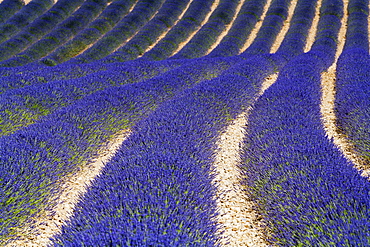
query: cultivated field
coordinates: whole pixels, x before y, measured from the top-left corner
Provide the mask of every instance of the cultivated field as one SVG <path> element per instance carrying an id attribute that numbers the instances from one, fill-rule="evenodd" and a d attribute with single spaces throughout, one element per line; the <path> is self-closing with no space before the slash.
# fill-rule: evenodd
<path id="1" fill-rule="evenodd" d="M 370 111 L 369 0 L 57 0 L 2 0 L 0 4 L 0 246 L 289 246 L 370 246 Z"/>

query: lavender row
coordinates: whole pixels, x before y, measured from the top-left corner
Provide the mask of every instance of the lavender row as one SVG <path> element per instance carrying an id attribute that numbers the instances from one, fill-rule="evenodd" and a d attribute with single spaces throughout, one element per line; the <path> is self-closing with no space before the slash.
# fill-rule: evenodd
<path id="1" fill-rule="evenodd" d="M 107 6 L 97 19 L 89 24 L 87 28 L 83 30 L 73 37 L 74 38 L 62 46 L 58 48 L 49 55 L 41 60 L 41 62 L 47 65 L 52 66 L 67 61 L 72 58 L 76 56 L 82 52 L 95 42 L 114 27 L 124 16 L 126 16 L 132 6 L 135 4 L 136 0 L 116 0 Z"/>
<path id="2" fill-rule="evenodd" d="M 83 77 L 96 72 L 108 70 L 110 66 L 100 64 L 72 65 L 64 64 L 60 66 L 51 67 L 41 66 L 37 64 L 32 64 L 32 65 L 13 67 L 5 68 L 7 67 L 0 68 L 0 95 L 10 90 L 36 84 L 40 84 L 50 82 L 56 80 L 65 80 L 79 78 Z"/>
<path id="3" fill-rule="evenodd" d="M 140 121 L 113 159 L 105 167 L 102 172 L 77 205 L 75 214 L 71 218 L 71 222 L 62 229 L 62 233 L 54 238 L 54 246 L 92 245 L 96 243 L 115 246 L 219 246 L 219 235 L 215 231 L 220 228 L 215 219 L 217 210 L 215 200 L 215 186 L 212 181 L 213 164 L 216 153 L 216 141 L 220 134 L 241 111 L 251 105 L 265 77 L 273 72 L 276 65 L 267 56 L 254 58 L 238 64 L 211 81 L 205 81 L 185 91 L 162 105 L 146 119 Z"/>
<path id="4" fill-rule="evenodd" d="M 33 44 L 43 36 L 52 30 L 56 25 L 64 20 L 72 14 L 83 2 L 83 0 L 76 0 L 72 1 L 68 0 L 60 0 L 52 7 L 45 13 L 41 15 L 35 20 L 21 31 L 10 39 L 0 44 L 0 61 L 8 59 L 15 55 L 24 50 L 29 46 Z"/>
<path id="5" fill-rule="evenodd" d="M 0 63 L 0 66 L 5 67 L 11 67 L 24 65 L 35 61 L 47 55 L 61 45 L 66 42 L 70 39 L 80 31 L 84 29 L 93 19 L 95 19 L 106 6 L 107 4 L 107 0 L 88 0 L 83 3 L 79 9 L 75 12 L 67 19 L 62 22 L 57 26 L 51 32 L 45 36 L 40 40 L 28 48 L 24 51 L 11 58 Z"/>
<path id="6" fill-rule="evenodd" d="M 5 0 L 1 2 L 0 7 L 0 24 L 4 23 L 7 20 L 11 17 L 17 12 L 24 6 L 24 1 L 20 0 Z"/>
<path id="7" fill-rule="evenodd" d="M 143 82 L 114 87 L 109 87 L 89 95 L 68 106 L 61 108 L 37 122 L 19 130 L 12 134 L 0 137 L 0 161 L 1 165 L 0 178 L 1 219 L 0 224 L 0 242 L 13 237 L 18 228 L 32 222 L 33 217 L 41 214 L 44 210 L 53 206 L 52 198 L 60 193 L 60 187 L 64 180 L 78 171 L 81 166 L 85 165 L 95 156 L 98 149 L 103 146 L 106 141 L 119 131 L 131 127 L 138 121 L 146 116 L 161 103 L 176 95 L 185 89 L 193 86 L 201 81 L 213 78 L 240 59 L 217 59 L 194 61 L 190 65 L 165 76 L 160 76 Z"/>
<path id="8" fill-rule="evenodd" d="M 177 59 L 183 59 L 196 58 L 204 56 L 212 45 L 217 41 L 217 37 L 225 30 L 226 26 L 230 24 L 235 14 L 237 5 L 238 5 L 239 1 L 235 0 L 220 0 L 220 3 L 210 17 L 208 21 L 195 35 L 178 53 L 170 58 Z"/>
<path id="9" fill-rule="evenodd" d="M 355 48 L 356 49 L 361 49 L 368 53 L 369 48 L 368 31 L 368 26 L 369 4 L 369 0 L 353 0 L 349 2 L 348 11 L 348 19 L 346 36 L 346 40 L 344 49 L 347 50 Z"/>
<path id="10" fill-rule="evenodd" d="M 256 37 L 253 42 L 242 54 L 243 56 L 247 56 L 255 54 L 260 54 L 269 53 L 272 46 L 288 15 L 288 10 L 291 0 L 273 0 L 269 9 L 266 14 L 261 27 Z"/>
<path id="11" fill-rule="evenodd" d="M 6 21 L 0 25 L 0 44 L 10 38 L 31 22 L 50 8 L 54 4 L 53 0 L 34 0 L 30 2 L 30 3 L 23 7 Z"/>
<path id="12" fill-rule="evenodd" d="M 135 59 L 141 55 L 143 55 L 150 46 L 154 44 L 159 37 L 167 30 L 170 29 L 177 20 L 188 4 L 189 0 L 184 1 L 174 0 L 167 0 L 159 11 L 154 18 L 149 21 L 145 26 L 141 28 L 139 32 L 127 43 L 116 51 L 102 60 L 105 62 L 122 62 Z"/>
<path id="13" fill-rule="evenodd" d="M 370 72 L 369 64 L 370 60 L 367 50 L 359 49 L 350 49 L 343 52 L 338 61 L 336 88 L 335 111 L 337 118 L 337 126 L 342 133 L 346 135 L 350 143 L 354 146 L 354 150 L 359 157 L 364 161 L 364 168 L 368 170 L 370 162 L 370 104 L 369 100 L 370 92 L 370 86 L 369 82 Z"/>
<path id="14" fill-rule="evenodd" d="M 237 17 L 228 33 L 222 40 L 218 46 L 207 56 L 211 57 L 226 56 L 238 55 L 240 51 L 244 45 L 248 37 L 255 26 L 257 22 L 261 17 L 264 7 L 267 1 L 265 0 L 261 1 L 257 0 L 251 1 L 245 1 Z"/>
<path id="15" fill-rule="evenodd" d="M 37 121 L 44 116 L 50 114 L 60 108 L 71 104 L 77 100 L 105 88 L 143 81 L 165 73 L 166 76 L 172 72 L 164 73 L 167 71 L 179 66 L 181 64 L 164 61 L 162 62 L 147 62 L 123 64 L 117 64 L 104 71 L 93 73 L 87 76 L 76 79 L 64 80 L 56 80 L 46 83 L 37 83 L 17 89 L 9 90 L 1 95 L 0 102 L 0 136 L 7 135 L 17 130 L 33 123 Z"/>
<path id="16" fill-rule="evenodd" d="M 368 54 L 369 49 L 368 32 L 367 30 L 368 0 L 356 0 L 349 3 L 348 11 L 349 13 L 345 47 L 343 52 L 339 58 L 337 66 L 336 94 L 335 105 L 335 112 L 337 116 L 337 126 L 340 131 L 347 136 L 349 141 L 353 146 L 356 153 L 363 162 L 364 168 L 367 169 L 370 161 L 370 127 L 369 122 L 370 118 L 369 109 L 370 104 L 368 98 L 370 94 L 368 79 L 370 74 L 369 65 L 370 58 Z"/>
<path id="17" fill-rule="evenodd" d="M 178 48 L 181 43 L 186 41 L 189 36 L 200 27 L 201 23 L 209 12 L 213 2 L 213 0 L 193 0 L 193 1 L 189 8 L 183 17 L 168 33 L 158 44 L 149 51 L 143 55 L 143 59 L 150 60 L 162 60 L 171 56 Z"/>
<path id="18" fill-rule="evenodd" d="M 84 77 L 90 75 L 94 73 L 109 70 L 112 66 L 113 68 L 120 65 L 118 64 L 108 64 L 100 63 L 94 62 L 96 63 L 84 64 L 74 64 L 64 63 L 57 66 L 51 67 L 42 64 L 36 63 L 32 63 L 25 66 L 13 67 L 6 67 L 0 68 L 0 95 L 8 90 L 19 88 L 30 85 L 36 84 L 47 83 L 56 80 L 66 80 L 79 78 Z M 132 66 L 135 66 L 140 63 L 133 62 Z M 180 61 L 176 63 L 173 63 L 179 65 L 183 63 Z M 132 63 L 125 63 L 126 66 Z"/>
<path id="19" fill-rule="evenodd" d="M 318 47 L 328 39 L 320 34 L 315 49 L 294 59 L 283 68 L 276 83 L 269 88 L 256 103 L 249 117 L 248 125 L 246 129 L 248 136 L 245 141 L 243 162 L 241 167 L 244 171 L 247 192 L 253 199 L 261 212 L 267 225 L 269 241 L 278 246 L 325 246 L 329 245 L 344 246 L 366 246 L 370 244 L 368 237 L 370 228 L 369 215 L 370 203 L 369 199 L 370 185 L 343 155 L 327 136 L 322 123 L 320 110 L 321 98 L 321 73 L 335 60 L 332 55 L 337 47 L 328 42 L 324 45 Z M 342 1 L 323 1 L 323 9 L 327 10 L 320 20 L 320 26 L 325 26 L 337 35 L 340 25 Z M 329 14 L 334 7 L 338 16 Z M 323 55 L 318 58 L 317 54 Z"/>
<path id="20" fill-rule="evenodd" d="M 180 61 L 163 61 L 159 64 L 154 61 L 149 63 L 142 63 L 139 61 L 130 61 L 123 63 L 115 63 L 109 64 L 96 62 L 87 64 L 73 64 L 65 63 L 52 67 L 36 64 L 11 68 L 0 68 L 0 94 L 6 93 L 9 91 L 29 86 L 40 85 L 47 83 L 52 83 L 55 81 L 62 81 L 83 78 L 98 78 L 99 73 L 106 72 L 110 70 L 115 70 L 119 67 L 123 68 L 122 73 L 126 73 L 126 76 L 130 77 L 130 71 L 138 71 L 134 73 L 137 76 L 150 76 L 151 74 L 156 75 L 156 73 L 160 73 L 184 64 L 185 61 L 178 60 Z"/>
<path id="21" fill-rule="evenodd" d="M 368 181 L 359 174 L 336 147 L 327 137 L 322 125 L 320 113 L 320 74 L 323 70 L 319 60 L 308 54 L 295 59 L 284 68 L 276 82 L 257 102 L 249 118 L 247 130 L 248 136 L 245 140 L 243 169 L 248 193 L 258 205 L 258 210 L 263 213 L 271 243 L 278 246 L 369 246 L 370 206 L 369 196 L 370 188 Z"/>
<path id="22" fill-rule="evenodd" d="M 151 17 L 157 12 L 165 1 L 165 0 L 154 1 L 150 0 L 139 0 L 132 11 L 119 22 L 112 30 L 108 32 L 98 41 L 91 47 L 78 56 L 70 60 L 71 62 L 76 63 L 86 63 L 98 60 L 103 58 L 109 55 L 121 46 L 152 18 Z"/>

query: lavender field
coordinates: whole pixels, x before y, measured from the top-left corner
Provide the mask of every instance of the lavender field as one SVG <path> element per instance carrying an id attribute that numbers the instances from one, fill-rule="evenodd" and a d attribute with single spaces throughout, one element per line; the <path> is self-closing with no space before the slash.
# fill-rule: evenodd
<path id="1" fill-rule="evenodd" d="M 0 246 L 298 246 L 370 246 L 370 66 L 369 43 L 370 31 L 369 0 L 30 0 L 0 0 Z"/>

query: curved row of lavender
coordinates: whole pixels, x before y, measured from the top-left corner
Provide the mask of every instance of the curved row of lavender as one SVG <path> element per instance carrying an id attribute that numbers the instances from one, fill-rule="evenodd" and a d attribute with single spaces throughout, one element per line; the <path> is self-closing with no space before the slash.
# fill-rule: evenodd
<path id="1" fill-rule="evenodd" d="M 7 16 L 0 11 L 0 210 L 0 244 L 10 243 L 22 235 L 22 229 L 32 227 L 37 218 L 53 208 L 66 180 L 98 156 L 100 149 L 121 130 L 131 129 L 132 133 L 81 198 L 71 219 L 51 241 L 56 246 L 219 246 L 221 237 L 216 219 L 218 212 L 214 196 L 218 185 L 212 183 L 217 140 L 233 119 L 249 107 L 253 107 L 246 130 L 241 167 L 244 178 L 241 184 L 256 203 L 266 222 L 266 241 L 277 246 L 370 246 L 370 185 L 326 136 L 320 113 L 320 76 L 334 61 L 341 18 L 344 14 L 342 0 L 323 0 L 315 43 L 307 54 L 303 52 L 315 13 L 316 1 L 298 0 L 288 32 L 276 53 L 269 52 L 287 17 L 291 0 L 273 0 L 256 38 L 245 51 L 241 50 L 260 17 L 267 1 L 251 0 L 242 2 L 239 14 L 232 23 L 239 1 L 221 0 L 205 25 L 200 27 L 215 1 L 183 0 L 114 0 L 58 1 L 34 0 L 27 4 L 4 0 L 0 5 L 0 10 L 13 11 Z M 338 76 L 336 106 L 339 127 L 355 147 L 355 151 L 368 162 L 369 152 L 368 79 L 369 75 L 368 0 L 349 0 L 346 47 L 338 62 Z M 276 72 L 280 73 L 277 82 L 256 100 L 264 78 Z M 226 27 L 232 24 L 231 29 L 213 51 L 209 50 Z M 141 54 L 167 29 L 167 35 L 148 52 Z M 175 55 L 177 48 L 199 28 L 194 37 Z M 173 25 L 188 4 L 184 17 Z"/>
<path id="2" fill-rule="evenodd" d="M 369 246 L 370 184 L 341 153 L 337 147 L 327 137 L 320 116 L 320 100 L 321 96 L 320 73 L 328 68 L 334 61 L 337 33 L 340 27 L 341 9 L 341 1 L 334 1 L 332 5 L 322 5 L 327 8 L 320 20 L 318 36 L 310 52 L 295 57 L 283 68 L 276 83 L 270 87 L 254 106 L 246 131 L 250 134 L 245 138 L 244 161 L 241 166 L 248 178 L 245 182 L 248 191 L 255 199 L 266 218 L 267 226 L 272 232 L 270 237 L 271 241 L 281 246 Z M 349 22 L 362 17 L 361 11 L 356 5 L 363 6 L 362 10 L 367 10 L 368 3 L 364 1 L 349 1 Z M 358 29 L 348 28 L 347 37 L 359 34 Z M 352 46 L 353 40 L 348 39 L 346 47 Z M 366 34 L 366 41 L 361 42 L 363 47 L 368 46 Z M 341 57 L 342 61 L 346 56 L 346 50 Z"/>
<path id="3" fill-rule="evenodd" d="M 337 84 L 336 111 L 338 116 L 337 125 L 348 137 L 350 141 L 354 146 L 356 154 L 362 159 L 363 169 L 369 169 L 370 161 L 370 125 L 369 100 L 367 99 L 369 95 L 369 77 L 370 69 L 368 65 L 370 57 L 368 56 L 369 46 L 369 41 L 367 35 L 367 26 L 363 23 L 366 22 L 368 10 L 365 2 L 355 1 L 352 5 L 350 18 L 348 24 L 349 29 L 347 35 L 347 40 L 342 54 L 338 61 Z"/>

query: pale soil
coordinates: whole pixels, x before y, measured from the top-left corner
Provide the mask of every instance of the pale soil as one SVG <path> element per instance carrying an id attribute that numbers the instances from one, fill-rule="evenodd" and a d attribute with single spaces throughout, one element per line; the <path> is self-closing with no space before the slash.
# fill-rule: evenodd
<path id="1" fill-rule="evenodd" d="M 170 56 L 172 56 L 176 54 L 187 45 L 187 44 L 196 34 L 208 21 L 211 15 L 215 10 L 219 4 L 220 2 L 220 0 L 215 0 L 212 5 L 210 10 L 208 13 L 205 18 L 197 29 L 191 34 L 189 36 L 186 40 L 180 43 L 178 47 Z"/>
<path id="2" fill-rule="evenodd" d="M 217 47 L 222 40 L 228 33 L 236 19 L 240 11 L 243 4 L 244 4 L 245 0 L 240 0 L 236 8 L 235 14 L 233 17 L 232 21 L 227 25 L 222 33 L 218 36 L 216 41 L 208 50 L 205 55 L 208 55 L 211 51 Z"/>
<path id="3" fill-rule="evenodd" d="M 322 0 L 318 0 L 316 4 L 315 13 L 315 15 L 310 29 L 308 33 L 308 36 L 306 40 L 306 44 L 304 50 L 305 53 L 309 51 L 311 48 L 315 40 L 316 36 L 318 23 L 320 18 L 320 9 L 322 4 Z"/>
<path id="4" fill-rule="evenodd" d="M 241 160 L 240 154 L 243 143 L 243 139 L 246 135 L 244 127 L 248 124 L 248 117 L 251 107 L 237 117 L 232 124 L 228 126 L 226 132 L 221 135 L 217 143 L 217 154 L 214 166 L 216 171 L 215 183 L 218 187 L 216 198 L 220 214 L 217 220 L 224 227 L 220 230 L 224 231 L 221 243 L 224 246 L 249 246 L 253 247 L 262 246 L 269 246 L 264 240 L 262 217 L 253 209 L 255 206 L 253 201 L 251 201 L 241 187 L 240 179 L 241 175 L 238 167 Z M 263 94 L 266 89 L 276 81 L 278 74 L 273 74 L 266 78 L 261 89 L 258 97 Z"/>
<path id="5" fill-rule="evenodd" d="M 267 1 L 263 9 L 263 12 L 260 19 L 257 22 L 255 26 L 252 30 L 248 38 L 243 47 L 239 52 L 239 54 L 244 52 L 253 42 L 257 36 L 258 33 L 261 27 L 262 27 L 263 21 L 265 19 L 267 12 L 271 5 L 272 0 L 267 0 Z"/>
<path id="6" fill-rule="evenodd" d="M 171 29 L 173 27 L 181 20 L 190 6 L 193 1 L 194 0 L 190 0 L 185 8 L 178 18 L 174 23 L 172 27 L 170 27 L 158 37 L 154 43 L 148 47 L 142 55 L 138 56 L 138 58 L 142 57 L 143 55 L 157 45 L 167 34 Z"/>
<path id="7" fill-rule="evenodd" d="M 50 238 L 60 232 L 62 225 L 67 223 L 73 214 L 75 206 L 81 196 L 86 193 L 87 189 L 92 183 L 95 177 L 99 175 L 107 162 L 112 158 L 123 142 L 130 134 L 130 130 L 125 130 L 118 134 L 102 149 L 98 152 L 99 156 L 91 163 L 85 166 L 69 180 L 65 182 L 62 187 L 62 192 L 57 199 L 57 205 L 50 211 L 46 212 L 44 216 L 38 219 L 36 224 L 32 225 L 29 229 L 23 229 L 20 233 L 20 240 L 14 241 L 8 244 L 7 247 L 32 246 L 46 246 L 51 243 Z"/>
<path id="8" fill-rule="evenodd" d="M 289 6 L 287 19 L 285 20 L 282 28 L 277 36 L 275 41 L 270 50 L 270 53 L 275 53 L 278 49 L 283 41 L 287 32 L 288 32 L 290 25 L 291 20 L 293 16 L 294 12 L 295 9 L 298 1 L 297 0 L 293 0 L 290 2 L 290 6 Z"/>
<path id="9" fill-rule="evenodd" d="M 342 25 L 339 34 L 338 42 L 339 41 L 335 57 L 335 62 L 331 65 L 327 71 L 322 73 L 321 78 L 322 96 L 321 105 L 321 109 L 322 119 L 328 138 L 332 140 L 334 143 L 348 160 L 353 163 L 354 167 L 361 171 L 362 176 L 370 178 L 370 169 L 365 169 L 364 162 L 355 152 L 353 146 L 344 134 L 338 129 L 336 125 L 337 120 L 335 113 L 335 91 L 336 73 L 337 61 L 341 53 L 342 53 L 345 42 L 347 26 L 348 14 L 348 0 L 344 0 L 344 16 L 341 21 Z"/>

